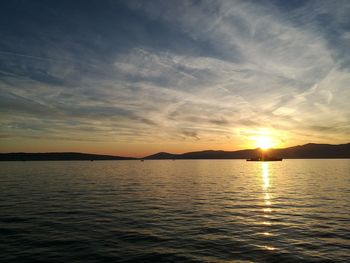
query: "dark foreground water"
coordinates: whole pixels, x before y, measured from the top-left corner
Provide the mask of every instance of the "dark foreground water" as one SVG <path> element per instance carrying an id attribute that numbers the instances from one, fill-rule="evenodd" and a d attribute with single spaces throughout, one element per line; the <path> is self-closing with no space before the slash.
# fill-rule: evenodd
<path id="1" fill-rule="evenodd" d="M 178 161 L 106 161 L 82 162 L 0 162 L 0 262 L 7 262 L 299 262 L 350 262 L 350 160 L 288 160 L 270 163 L 248 162 L 241 160 L 198 160 Z"/>

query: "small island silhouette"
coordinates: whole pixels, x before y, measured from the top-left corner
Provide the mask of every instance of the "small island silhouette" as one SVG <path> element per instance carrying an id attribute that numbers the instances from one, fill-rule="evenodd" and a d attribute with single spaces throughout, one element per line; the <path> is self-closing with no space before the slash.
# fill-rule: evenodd
<path id="1" fill-rule="evenodd" d="M 199 159 L 245 159 L 258 160 L 261 156 L 261 149 L 257 148 L 258 149 L 249 149 L 234 151 L 208 150 L 204 151 L 189 152 L 181 154 L 175 154 L 164 152 L 160 152 L 155 154 L 140 158 L 105 155 L 83 153 L 69 152 L 31 153 L 25 153 L 21 152 L 13 153 L 0 153 L 0 161 L 65 161 L 84 160 L 88 161 L 95 160 L 152 160 Z M 304 159 L 327 158 L 350 158 L 350 143 L 337 145 L 327 144 L 319 144 L 309 143 L 309 144 L 277 149 L 270 149 L 266 150 L 266 156 L 278 156 L 278 158 L 289 159 Z"/>

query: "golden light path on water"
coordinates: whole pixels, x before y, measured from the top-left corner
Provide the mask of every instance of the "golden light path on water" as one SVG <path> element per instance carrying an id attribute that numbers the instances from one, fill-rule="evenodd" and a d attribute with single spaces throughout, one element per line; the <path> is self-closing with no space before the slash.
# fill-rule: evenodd
<path id="1" fill-rule="evenodd" d="M 262 186 L 264 197 L 264 208 L 263 206 L 264 217 L 268 219 L 269 218 L 272 211 L 271 205 L 272 203 L 271 196 L 269 190 L 270 185 L 269 170 L 269 163 L 267 162 L 262 162 L 261 164 L 262 178 Z M 268 230 L 262 233 L 262 234 L 267 237 L 272 236 L 272 233 L 268 231 L 270 229 L 266 229 Z M 269 227 L 273 224 L 267 220 L 262 223 L 267 227 Z M 267 245 L 263 247 L 268 250 L 276 250 L 276 248 L 268 245 Z"/>

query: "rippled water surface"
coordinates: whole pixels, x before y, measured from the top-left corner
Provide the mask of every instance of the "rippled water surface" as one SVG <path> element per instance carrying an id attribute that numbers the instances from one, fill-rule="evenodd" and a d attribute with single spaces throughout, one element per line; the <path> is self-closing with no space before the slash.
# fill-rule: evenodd
<path id="1" fill-rule="evenodd" d="M 175 161 L 106 161 L 82 162 L 0 162 L 0 258 L 2 262 L 322 262 L 350 262 L 350 160 L 285 160 L 281 162 L 262 163 L 239 160 L 179 160 Z"/>

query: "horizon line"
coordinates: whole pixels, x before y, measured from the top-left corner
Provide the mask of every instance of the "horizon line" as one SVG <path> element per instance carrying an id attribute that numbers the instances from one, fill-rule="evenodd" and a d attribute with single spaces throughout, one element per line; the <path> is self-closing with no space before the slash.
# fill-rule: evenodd
<path id="1" fill-rule="evenodd" d="M 136 159 L 143 159 L 148 157 L 151 156 L 162 153 L 175 155 L 179 155 L 191 153 L 206 152 L 212 151 L 213 152 L 234 152 L 251 150 L 255 150 L 262 149 L 261 147 L 256 147 L 258 148 L 253 148 L 234 150 L 215 150 L 209 149 L 205 150 L 193 151 L 178 153 L 174 153 L 163 151 L 161 151 L 141 157 L 126 156 L 118 155 L 103 154 L 97 153 L 84 152 L 70 151 L 65 151 L 59 152 L 61 151 L 39 152 L 24 152 L 20 151 L 16 152 L 0 152 L 0 154 L 81 154 L 94 155 L 101 156 L 129 158 Z M 300 146 L 311 145 L 325 145 L 334 146 L 345 145 L 350 144 L 350 142 L 346 142 L 348 143 L 333 144 L 327 143 L 308 143 L 285 147 L 283 148 L 269 148 L 264 151 L 286 149 Z"/>

